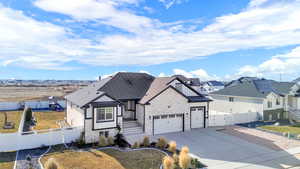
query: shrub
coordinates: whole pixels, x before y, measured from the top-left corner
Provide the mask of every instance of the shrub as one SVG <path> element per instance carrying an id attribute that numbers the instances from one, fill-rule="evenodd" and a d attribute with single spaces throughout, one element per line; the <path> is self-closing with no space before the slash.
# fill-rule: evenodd
<path id="1" fill-rule="evenodd" d="M 143 139 L 143 146 L 148 147 L 149 147 L 150 143 L 150 140 L 148 136 L 145 136 Z"/>
<path id="2" fill-rule="evenodd" d="M 137 142 L 136 141 L 132 147 L 134 149 L 136 149 L 140 147 L 140 144 Z"/>
<path id="3" fill-rule="evenodd" d="M 159 138 L 157 143 L 156 146 L 161 149 L 164 149 L 166 147 L 167 143 L 166 139 L 162 137 L 160 138 Z"/>
<path id="4" fill-rule="evenodd" d="M 181 152 L 179 156 L 179 165 L 182 169 L 186 169 L 190 166 L 191 160 L 190 156 L 187 154 L 189 153 Z"/>
<path id="5" fill-rule="evenodd" d="M 188 154 L 189 152 L 189 148 L 186 146 L 185 146 L 181 148 L 181 150 L 180 154 L 185 153 L 183 154 Z"/>
<path id="6" fill-rule="evenodd" d="M 58 169 L 59 167 L 59 166 L 55 159 L 54 158 L 50 158 L 46 161 L 45 165 L 45 169 Z"/>
<path id="7" fill-rule="evenodd" d="M 176 148 L 177 146 L 175 141 L 170 141 L 172 142 L 169 142 L 168 152 L 169 151 L 173 153 L 177 152 L 176 151 Z"/>
<path id="8" fill-rule="evenodd" d="M 165 156 L 163 159 L 163 168 L 166 169 L 173 169 L 174 167 L 174 160 L 169 156 Z"/>
<path id="9" fill-rule="evenodd" d="M 119 132 L 115 135 L 115 141 L 114 139 L 115 144 L 119 146 L 120 147 L 128 147 L 129 144 L 127 142 L 124 137 L 124 135 Z"/>
<path id="10" fill-rule="evenodd" d="M 108 146 L 109 145 L 111 146 L 114 145 L 114 141 L 113 137 L 109 136 L 107 139 Z"/>
<path id="11" fill-rule="evenodd" d="M 85 145 L 84 134 L 86 133 L 82 132 L 79 139 L 77 140 L 77 144 L 79 148 L 83 147 Z"/>
<path id="12" fill-rule="evenodd" d="M 101 147 L 103 147 L 107 146 L 107 140 L 105 136 L 100 136 L 99 139 L 99 144 L 97 144 Z"/>
<path id="13" fill-rule="evenodd" d="M 33 116 L 32 113 L 32 109 L 29 107 L 28 106 L 25 110 L 25 121 L 29 121 L 28 122 L 32 120 Z"/>
<path id="14" fill-rule="evenodd" d="M 177 164 L 179 163 L 179 156 L 175 153 L 174 152 L 173 157 L 174 163 Z"/>
<path id="15" fill-rule="evenodd" d="M 192 158 L 191 160 L 191 164 L 193 168 L 199 168 L 203 167 L 203 164 L 200 162 L 199 161 L 197 158 Z"/>

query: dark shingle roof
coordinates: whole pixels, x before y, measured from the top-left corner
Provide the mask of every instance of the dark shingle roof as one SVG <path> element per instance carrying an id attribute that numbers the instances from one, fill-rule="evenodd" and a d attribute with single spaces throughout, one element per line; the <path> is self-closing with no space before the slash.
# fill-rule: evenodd
<path id="1" fill-rule="evenodd" d="M 223 82 L 212 80 L 214 81 L 210 81 L 206 82 L 213 86 L 224 86 L 224 83 Z"/>
<path id="2" fill-rule="evenodd" d="M 87 87 L 80 89 L 66 96 L 66 99 L 81 107 L 90 102 L 101 95 L 106 94 L 114 98 L 119 100 L 128 99 L 141 99 L 145 94 L 150 85 L 154 79 L 154 77 L 145 73 L 136 73 L 124 72 L 120 72 L 111 77 L 106 78 L 92 84 Z"/>
<path id="3" fill-rule="evenodd" d="M 241 83 L 231 86 L 225 88 L 215 92 L 213 92 L 210 94 L 221 95 L 238 96 L 251 97 L 264 98 L 271 92 L 282 95 L 287 94 L 290 92 L 291 88 L 295 83 L 285 82 L 278 82 L 270 80 L 252 80 L 254 81 L 250 81 Z"/>
<path id="4" fill-rule="evenodd" d="M 102 87 L 98 90 L 108 93 L 111 96 L 119 100 L 134 99 L 140 99 L 144 96 L 150 85 L 154 79 L 154 77 L 145 73 L 139 73 L 123 72 L 119 72 L 107 83 Z"/>
<path id="5" fill-rule="evenodd" d="M 96 98 L 104 94 L 104 92 L 96 91 L 108 82 L 111 78 L 112 77 L 108 77 L 108 78 L 103 79 L 100 81 L 94 83 L 88 86 L 78 90 L 66 96 L 66 99 L 77 105 L 81 107 L 85 105 Z"/>

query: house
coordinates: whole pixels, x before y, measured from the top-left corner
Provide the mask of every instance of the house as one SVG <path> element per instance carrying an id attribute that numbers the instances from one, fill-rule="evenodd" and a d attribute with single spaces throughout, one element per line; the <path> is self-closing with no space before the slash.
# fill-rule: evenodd
<path id="1" fill-rule="evenodd" d="M 210 95 L 214 101 L 211 107 L 212 110 L 225 112 L 230 113 L 239 113 L 256 112 L 257 114 L 256 120 L 263 120 L 270 121 L 268 120 L 288 119 L 289 115 L 288 111 L 292 109 L 300 109 L 300 99 L 297 94 L 299 90 L 299 86 L 297 84 L 290 82 L 278 82 L 270 80 L 260 79 L 259 80 L 253 79 L 255 80 L 244 81 L 227 87 L 221 90 L 214 92 L 210 93 Z"/>
<path id="2" fill-rule="evenodd" d="M 89 143 L 98 141 L 99 135 L 106 135 L 104 136 L 114 135 L 118 126 L 125 135 L 141 133 L 151 135 L 170 132 L 187 131 L 196 128 L 202 128 L 206 127 L 206 120 L 208 117 L 208 107 L 211 100 L 201 94 L 177 77 L 160 77 L 156 78 L 145 73 L 141 73 L 119 72 L 113 76 L 106 78 L 94 83 L 71 94 L 66 96 L 67 104 L 67 121 L 72 126 L 83 126 L 85 141 Z"/>
<path id="3" fill-rule="evenodd" d="M 202 83 L 200 92 L 206 94 L 216 91 L 217 91 L 224 88 L 224 83 L 219 81 L 213 80 L 211 81 L 209 81 Z"/>

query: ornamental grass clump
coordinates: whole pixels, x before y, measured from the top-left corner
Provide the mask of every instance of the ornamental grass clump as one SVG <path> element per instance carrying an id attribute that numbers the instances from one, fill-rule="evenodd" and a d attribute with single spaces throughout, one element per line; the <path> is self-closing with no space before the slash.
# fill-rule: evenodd
<path id="1" fill-rule="evenodd" d="M 97 144 L 101 147 L 103 147 L 107 146 L 107 140 L 105 136 L 100 136 L 99 139 L 99 144 Z"/>
<path id="2" fill-rule="evenodd" d="M 132 147 L 134 149 L 136 149 L 140 147 L 140 144 L 137 142 L 136 141 Z"/>
<path id="3" fill-rule="evenodd" d="M 163 168 L 166 169 L 173 169 L 174 167 L 174 160 L 169 156 L 165 156 L 163 159 Z"/>
<path id="4" fill-rule="evenodd" d="M 179 166 L 183 169 L 188 169 L 191 163 L 191 158 L 188 153 L 189 153 L 189 148 L 185 146 L 185 147 L 182 148 L 179 156 Z"/>
<path id="5" fill-rule="evenodd" d="M 173 153 L 177 153 L 176 152 L 177 145 L 175 141 L 173 141 L 169 142 L 168 152 L 169 151 Z"/>
<path id="6" fill-rule="evenodd" d="M 150 145 L 150 140 L 148 136 L 146 136 L 143 138 L 143 142 L 142 143 L 144 147 L 149 147 Z"/>
<path id="7" fill-rule="evenodd" d="M 179 163 L 179 156 L 175 153 L 174 152 L 173 157 L 172 155 L 175 165 L 178 165 Z"/>
<path id="8" fill-rule="evenodd" d="M 107 142 L 109 146 L 115 145 L 114 144 L 114 138 L 110 136 L 107 138 Z"/>
<path id="9" fill-rule="evenodd" d="M 159 137 L 157 144 L 156 145 L 158 148 L 163 149 L 167 146 L 167 140 L 165 138 L 161 137 L 160 139 Z"/>
<path id="10" fill-rule="evenodd" d="M 59 167 L 59 166 L 55 159 L 54 158 L 50 158 L 46 161 L 45 165 L 45 169 L 58 169 Z"/>

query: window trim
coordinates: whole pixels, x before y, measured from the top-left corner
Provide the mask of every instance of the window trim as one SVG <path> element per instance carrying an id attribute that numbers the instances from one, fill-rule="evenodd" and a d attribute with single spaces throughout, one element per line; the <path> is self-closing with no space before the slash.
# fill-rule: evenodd
<path id="1" fill-rule="evenodd" d="M 106 122 L 113 122 L 115 119 L 114 115 L 115 117 L 115 107 L 97 107 L 99 108 L 94 108 L 96 118 L 95 119 L 97 123 Z M 97 109 L 98 110 L 99 109 L 104 109 L 105 111 L 105 120 L 99 120 L 97 119 L 98 115 Z M 110 119 L 106 119 L 106 113 L 107 115 L 106 109 L 108 108 L 112 108 L 112 118 Z"/>

